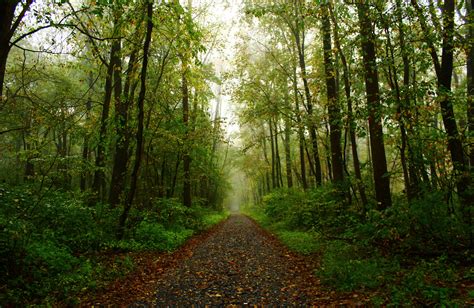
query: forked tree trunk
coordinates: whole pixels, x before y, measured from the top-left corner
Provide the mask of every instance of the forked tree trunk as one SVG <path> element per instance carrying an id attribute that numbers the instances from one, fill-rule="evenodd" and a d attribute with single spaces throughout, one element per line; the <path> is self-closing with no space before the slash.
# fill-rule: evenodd
<path id="1" fill-rule="evenodd" d="M 130 190 L 122 213 L 119 220 L 119 224 L 117 232 L 117 238 L 122 240 L 125 230 L 125 226 L 128 214 L 132 206 L 137 187 L 138 178 L 142 156 L 143 148 L 144 113 L 144 105 L 146 90 L 146 81 L 148 62 L 148 56 L 151 40 L 151 36 L 153 28 L 153 0 L 147 0 L 147 27 L 143 49 L 143 57 L 140 82 L 140 90 L 137 103 L 138 107 L 138 120 L 136 138 L 136 147 L 135 160 L 131 176 Z"/>

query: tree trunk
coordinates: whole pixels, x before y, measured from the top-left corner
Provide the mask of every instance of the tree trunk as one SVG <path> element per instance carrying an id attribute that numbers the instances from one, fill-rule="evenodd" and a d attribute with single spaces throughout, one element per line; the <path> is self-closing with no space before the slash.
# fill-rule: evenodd
<path id="1" fill-rule="evenodd" d="M 291 161 L 291 140 L 290 142 L 291 134 L 291 125 L 290 120 L 287 116 L 285 119 L 284 135 L 285 134 L 284 142 L 285 154 L 285 161 L 286 171 L 287 187 L 292 189 L 293 185 L 293 179 Z"/>
<path id="2" fill-rule="evenodd" d="M 467 40 L 469 43 L 468 47 L 466 67 L 467 73 L 467 87 L 468 107 L 467 112 L 468 126 L 469 136 L 471 136 L 468 140 L 468 144 L 470 144 L 469 153 L 469 158 L 471 170 L 471 174 L 474 167 L 474 142 L 473 138 L 474 134 L 474 0 L 467 0 L 466 4 L 468 16 L 468 35 Z"/>
<path id="3" fill-rule="evenodd" d="M 410 115 L 409 109 L 411 105 L 410 84 L 410 63 L 405 42 L 405 32 L 402 15 L 402 7 L 401 0 L 397 0 L 397 14 L 399 33 L 399 43 L 401 51 L 403 63 L 403 86 L 400 115 L 401 119 L 407 123 L 413 122 L 413 119 Z M 424 168 L 424 166 L 419 166 L 423 160 L 421 156 L 416 154 L 411 142 L 410 139 L 417 139 L 414 132 L 410 127 L 407 130 L 409 134 L 406 139 L 406 143 L 408 154 L 408 171 L 410 179 L 410 186 L 409 191 L 407 191 L 409 197 L 416 196 L 420 191 L 420 179 L 416 168 Z"/>
<path id="4" fill-rule="evenodd" d="M 103 102 L 101 117 L 100 121 L 99 138 L 95 163 L 95 170 L 92 188 L 94 196 L 92 201 L 96 201 L 101 199 L 105 192 L 105 174 L 104 170 L 105 164 L 105 155 L 107 131 L 107 124 L 109 116 L 110 105 L 112 96 L 112 80 L 114 71 L 116 64 L 114 60 L 118 45 L 113 43 L 111 47 L 110 56 L 110 62 L 107 68 L 107 72 L 106 76 L 105 85 L 104 104 Z"/>
<path id="5" fill-rule="evenodd" d="M 80 177 L 80 189 L 83 193 L 87 187 L 87 179 L 89 175 L 89 171 L 88 168 L 90 152 L 89 143 L 90 136 L 88 132 L 86 132 L 84 138 L 83 144 L 82 155 L 83 170 Z M 85 121 L 87 125 L 90 120 L 90 115 L 92 108 L 92 101 L 90 96 L 86 103 L 86 108 Z M 93 87 L 93 79 L 92 72 L 90 72 L 88 78 L 88 86 L 91 91 Z"/>
<path id="6" fill-rule="evenodd" d="M 10 42 L 11 36 L 10 29 L 12 25 L 16 7 L 20 1 L 16 0 L 12 1 L 5 0 L 0 2 L 0 108 L 4 105 L 2 104 L 3 92 L 3 84 L 5 80 L 5 75 L 7 67 L 8 54 L 10 53 Z"/>
<path id="7" fill-rule="evenodd" d="M 117 233 L 117 238 L 122 240 L 125 230 L 125 225 L 130 209 L 131 209 L 137 186 L 139 169 L 140 169 L 141 159 L 143 148 L 144 112 L 144 103 L 146 91 L 146 80 L 148 61 L 148 54 L 151 41 L 151 37 L 153 26 L 153 1 L 149 0 L 147 2 L 147 27 L 143 50 L 143 59 L 141 73 L 141 83 L 139 95 L 137 103 L 138 103 L 138 127 L 136 135 L 136 149 L 134 166 L 131 177 L 130 190 L 122 213 L 119 220 L 119 225 Z"/>
<path id="8" fill-rule="evenodd" d="M 363 211 L 365 211 L 365 207 L 368 203 L 367 197 L 365 191 L 365 186 L 362 179 L 361 172 L 359 156 L 358 157 L 357 141 L 355 132 L 356 128 L 356 124 L 354 120 L 353 111 L 351 91 L 351 87 L 349 67 L 345 56 L 340 45 L 338 30 L 338 25 L 337 21 L 335 17 L 331 6 L 329 6 L 329 11 L 332 21 L 334 25 L 334 41 L 339 55 L 341 60 L 343 71 L 344 89 L 347 102 L 347 112 L 348 114 L 347 121 L 349 129 L 349 133 L 351 144 L 351 149 L 353 161 L 354 173 L 356 178 L 357 184 L 357 188 L 359 192 L 361 199 L 363 207 Z"/>
<path id="9" fill-rule="evenodd" d="M 341 184 L 343 181 L 343 166 L 341 142 L 341 116 L 339 110 L 341 109 L 339 103 L 336 84 L 336 74 L 332 58 L 331 27 L 329 16 L 329 11 L 328 4 L 324 4 L 322 8 L 322 24 L 323 40 L 324 60 L 326 80 L 326 84 L 328 105 L 328 113 L 330 129 L 330 139 L 331 157 L 333 181 L 336 184 Z"/>
<path id="10" fill-rule="evenodd" d="M 387 166 L 383 136 L 383 132 L 381 120 L 381 110 L 379 92 L 378 77 L 375 48 L 375 40 L 372 23 L 370 17 L 370 12 L 367 6 L 362 4 L 357 4 L 357 8 L 359 20 L 361 39 L 361 48 L 365 73 L 365 82 L 367 97 L 367 103 L 369 111 L 369 125 L 371 152 L 372 158 L 373 173 L 377 204 L 377 209 L 382 210 L 391 206 L 390 181 L 389 175 L 387 170 Z"/>
<path id="11" fill-rule="evenodd" d="M 467 160 L 464 154 L 462 144 L 454 114 L 453 103 L 451 99 L 451 85 L 453 69 L 454 47 L 454 30 L 455 22 L 454 20 L 455 0 L 445 0 L 442 8 L 443 30 L 442 53 L 440 64 L 438 55 L 429 37 L 425 35 L 425 39 L 430 51 L 438 81 L 438 99 L 440 103 L 442 117 L 447 136 L 448 150 L 450 153 L 454 171 L 457 178 L 457 189 L 463 204 L 473 204 L 473 196 L 469 193 L 469 189 L 471 182 Z M 424 15 L 416 0 L 411 0 L 412 4 L 415 8 L 421 26 L 424 33 L 429 33 Z M 465 217 L 471 219 L 468 205 L 462 208 L 465 210 Z"/>
<path id="12" fill-rule="evenodd" d="M 22 2 L 18 0 L 2 0 L 0 3 L 0 110 L 3 105 L 3 90 L 6 71 L 6 67 L 9 53 L 11 49 L 10 41 L 24 16 L 33 2 L 33 0 L 26 0 L 20 13 L 16 20 L 14 20 L 15 16 L 15 11 L 18 5 Z"/>
<path id="13" fill-rule="evenodd" d="M 322 174 L 317 137 L 317 126 L 314 119 L 312 99 L 308 83 L 306 68 L 305 57 L 304 27 L 303 30 L 303 37 L 301 37 L 301 33 L 298 24 L 294 33 L 296 46 L 297 48 L 298 60 L 301 72 L 301 78 L 303 82 L 304 90 L 306 101 L 306 107 L 308 115 L 308 127 L 310 134 L 311 143 L 313 152 L 313 156 L 315 168 L 315 177 L 317 186 L 322 184 Z M 301 21 L 302 25 L 304 23 Z"/>
<path id="14" fill-rule="evenodd" d="M 295 112 L 297 121 L 298 129 L 299 153 L 300 162 L 301 178 L 302 185 L 304 190 L 308 189 L 308 185 L 306 175 L 305 151 L 304 125 L 303 125 L 300 112 L 300 107 L 299 103 L 297 83 L 296 72 L 296 63 L 293 68 L 293 87 L 295 106 Z"/>
<path id="15" fill-rule="evenodd" d="M 109 203 L 111 207 L 115 207 L 122 200 L 127 172 L 127 167 L 129 159 L 129 134 L 128 113 L 134 97 L 129 93 L 132 76 L 134 75 L 134 70 L 136 59 L 137 50 L 133 50 L 131 54 L 128 65 L 126 83 L 122 92 L 121 65 L 119 65 L 114 74 L 115 119 L 117 139 L 115 150 L 114 162 L 113 166 L 110 192 L 109 197 Z M 121 63 L 121 59 L 117 53 L 117 63 Z"/>
<path id="16" fill-rule="evenodd" d="M 283 187 L 283 181 L 281 164 L 280 151 L 279 152 L 278 136 L 279 132 L 278 127 L 278 122 L 279 121 L 275 120 L 274 126 L 275 131 L 274 138 L 275 148 L 276 168 L 277 181 L 278 187 Z"/>
<path id="17" fill-rule="evenodd" d="M 278 187 L 278 180 L 277 175 L 276 160 L 275 149 L 273 129 L 271 118 L 268 123 L 269 125 L 269 134 L 271 150 L 271 168 L 272 184 L 272 188 L 274 189 Z"/>
<path id="18" fill-rule="evenodd" d="M 412 192 L 411 178 L 409 175 L 406 152 L 407 154 L 407 134 L 404 119 L 405 109 L 402 102 L 400 87 L 398 81 L 398 72 L 395 63 L 394 49 L 391 40 L 389 26 L 385 20 L 383 21 L 386 37 L 386 57 L 389 59 L 388 64 L 387 79 L 391 89 L 395 94 L 395 99 L 397 103 L 397 111 L 396 118 L 399 125 L 401 141 L 401 144 L 399 148 L 400 154 L 400 158 L 403 174 L 405 190 L 408 200 L 413 199 L 414 195 Z M 405 73 L 403 77 L 407 77 Z"/>
<path id="19" fill-rule="evenodd" d="M 191 159 L 189 151 L 189 111 L 189 98 L 188 81 L 186 76 L 188 68 L 187 59 L 183 59 L 182 68 L 182 99 L 183 121 L 185 128 L 185 133 L 183 155 L 183 169 L 184 173 L 183 178 L 183 204 L 188 207 L 191 207 L 192 203 L 191 188 L 191 180 L 190 169 Z"/>

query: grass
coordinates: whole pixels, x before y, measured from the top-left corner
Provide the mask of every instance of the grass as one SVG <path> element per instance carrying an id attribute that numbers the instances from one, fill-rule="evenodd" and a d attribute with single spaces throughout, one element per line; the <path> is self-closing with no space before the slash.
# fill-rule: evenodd
<path id="1" fill-rule="evenodd" d="M 375 291 L 371 304 L 375 306 L 406 306 L 421 305 L 445 307 L 450 306 L 467 306 L 474 301 L 474 291 L 467 291 L 465 295 L 461 295 L 459 287 L 463 280 L 468 285 L 472 284 L 474 270 L 467 270 L 462 276 L 458 265 L 446 256 L 428 259 L 396 253 L 389 253 L 367 241 L 352 240 L 356 235 L 339 234 L 341 239 L 336 240 L 325 238 L 312 229 L 295 229 L 294 225 L 285 221 L 285 216 L 281 219 L 281 213 L 275 215 L 280 215 L 278 220 L 265 212 L 263 206 L 246 206 L 242 212 L 255 220 L 264 228 L 276 235 L 284 245 L 293 251 L 305 255 L 317 254 L 321 265 L 316 272 L 323 286 L 343 292 L 362 292 L 370 294 Z M 375 228 L 373 233 L 381 228 Z"/>
<path id="2" fill-rule="evenodd" d="M 305 255 L 309 255 L 315 253 L 321 252 L 323 246 L 320 238 L 319 234 L 313 232 L 303 231 L 296 231 L 280 230 L 276 230 L 276 234 L 283 244 L 293 251 Z"/>

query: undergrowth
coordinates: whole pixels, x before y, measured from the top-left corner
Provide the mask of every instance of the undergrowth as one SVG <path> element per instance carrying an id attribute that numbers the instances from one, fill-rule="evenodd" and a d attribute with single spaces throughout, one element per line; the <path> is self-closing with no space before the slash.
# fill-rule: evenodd
<path id="1" fill-rule="evenodd" d="M 77 304 L 77 295 L 88 290 L 96 290 L 106 285 L 109 281 L 125 275 L 134 269 L 133 259 L 126 256 L 109 260 L 101 255 L 112 255 L 116 252 L 147 251 L 172 251 L 179 247 L 192 235 L 208 228 L 226 218 L 227 213 L 206 208 L 197 204 L 190 208 L 184 207 L 179 201 L 171 199 L 155 199 L 150 208 L 135 209 L 131 212 L 126 234 L 122 240 L 116 240 L 115 234 L 121 208 L 112 209 L 102 204 L 91 206 L 80 200 L 86 200 L 82 196 L 59 191 L 50 191 L 38 197 L 33 188 L 19 188 L 2 185 L 0 191 L 0 307 L 7 304 L 17 306 L 36 304 L 50 306 L 59 301 L 66 304 Z"/>
<path id="2" fill-rule="evenodd" d="M 426 193 L 424 197 L 409 203 L 400 199 L 395 201 L 392 207 L 382 212 L 369 207 L 363 216 L 360 208 L 343 202 L 340 195 L 335 194 L 333 187 L 327 186 L 314 189 L 308 192 L 284 189 L 276 190 L 264 197 L 261 204 L 246 206 L 243 211 L 265 228 L 276 234 L 289 249 L 304 254 L 312 254 L 321 261 L 317 273 L 323 285 L 340 291 L 375 292 L 379 295 L 373 297 L 372 304 L 376 306 L 381 305 L 408 306 L 416 305 L 443 306 L 459 306 L 474 298 L 473 291 L 463 298 L 458 287 L 461 281 L 472 284 L 474 275 L 472 251 L 468 250 L 469 240 L 469 226 L 464 224 L 460 209 L 453 205 L 447 206 L 441 192 Z"/>

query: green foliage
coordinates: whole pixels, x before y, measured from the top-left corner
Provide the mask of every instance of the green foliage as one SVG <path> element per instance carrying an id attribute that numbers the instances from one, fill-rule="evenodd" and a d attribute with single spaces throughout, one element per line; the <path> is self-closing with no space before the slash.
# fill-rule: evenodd
<path id="1" fill-rule="evenodd" d="M 384 283 L 391 273 L 398 269 L 398 265 L 394 262 L 390 263 L 382 257 L 373 256 L 366 258 L 361 257 L 357 247 L 353 245 L 340 241 L 328 241 L 322 258 L 321 267 L 318 272 L 322 282 L 344 291 L 351 291 L 361 289 L 371 289 L 379 287 Z"/>
<path id="2" fill-rule="evenodd" d="M 444 306 L 452 306 L 457 304 L 452 298 L 457 292 L 454 288 L 446 286 L 447 283 L 456 281 L 457 275 L 453 267 L 447 263 L 445 257 L 441 257 L 432 262 L 423 261 L 409 271 L 407 271 L 402 278 L 400 284 L 396 285 L 391 288 L 391 300 L 394 305 L 409 305 L 412 303 L 421 303 L 427 306 L 437 305 Z"/>
<path id="3" fill-rule="evenodd" d="M 171 251 L 179 247 L 194 233 L 207 228 L 227 217 L 227 213 L 215 211 L 196 205 L 188 209 L 173 199 L 157 199 L 152 208 L 133 211 L 130 221 L 139 221 L 135 223 L 130 223 L 126 238 L 118 242 L 115 238 L 115 232 L 121 208 L 112 209 L 102 203 L 91 207 L 82 201 L 83 197 L 69 192 L 57 191 L 45 191 L 42 195 L 38 195 L 34 187 L 0 185 L 0 193 L 0 285 L 5 286 L 7 290 L 0 297 L 0 302 L 20 304 L 31 303 L 53 303 L 59 300 L 75 305 L 75 295 L 89 289 L 94 289 L 115 278 L 122 276 L 133 269 L 133 260 L 129 258 L 118 258 L 112 263 L 101 263 L 97 258 L 87 256 L 110 250 L 133 251 Z"/>
<path id="4" fill-rule="evenodd" d="M 147 247 L 158 250 L 166 251 L 170 251 L 175 249 L 181 245 L 185 240 L 193 234 L 193 230 L 187 229 L 172 231 L 165 230 L 161 225 L 149 223 L 144 221 L 139 226 L 136 231 L 136 240 L 141 243 L 142 243 Z"/>
<path id="5" fill-rule="evenodd" d="M 354 216 L 340 205 L 336 191 L 333 186 L 327 185 L 327 186 L 315 188 L 308 192 L 304 192 L 296 189 L 281 189 L 275 190 L 263 198 L 263 205 L 264 213 L 270 218 L 273 223 L 278 222 L 284 224 L 286 228 L 293 230 L 318 230 L 322 232 L 339 233 L 350 228 L 356 222 Z"/>
<path id="6" fill-rule="evenodd" d="M 450 306 L 460 304 L 454 299 L 458 294 L 454 286 L 459 279 L 472 279 L 472 272 L 466 271 L 462 276 L 457 267 L 455 261 L 472 262 L 467 246 L 469 233 L 460 216 L 461 210 L 455 205 L 447 206 L 444 192 L 425 193 L 425 197 L 408 203 L 403 200 L 395 200 L 393 206 L 384 211 L 368 210 L 366 217 L 360 217 L 334 200 L 334 193 L 330 187 L 321 187 L 305 193 L 294 190 L 276 190 L 264 197 L 261 205 L 246 206 L 243 211 L 278 236 L 282 242 L 292 250 L 304 254 L 319 253 L 321 265 L 317 273 L 324 285 L 343 291 L 353 291 L 385 289 L 373 302 L 374 305 L 384 305 L 409 306 L 413 304 Z M 439 254 L 449 250 L 453 257 Z"/>
<path id="7" fill-rule="evenodd" d="M 298 231 L 278 230 L 276 233 L 279 239 L 291 250 L 297 252 L 301 254 L 307 255 L 321 252 L 322 248 L 321 244 L 322 244 L 320 237 L 317 233 L 311 232 Z"/>
<path id="8" fill-rule="evenodd" d="M 394 250 L 426 254 L 439 253 L 441 249 L 454 249 L 458 250 L 467 245 L 469 238 L 469 227 L 465 225 L 461 216 L 461 210 L 453 206 L 449 207 L 445 204 L 443 192 L 426 193 L 423 198 L 409 203 L 403 201 L 395 202 L 392 207 L 383 212 L 372 210 L 367 213 L 367 219 L 356 226 L 353 231 L 355 235 L 362 243 L 384 247 Z"/>

